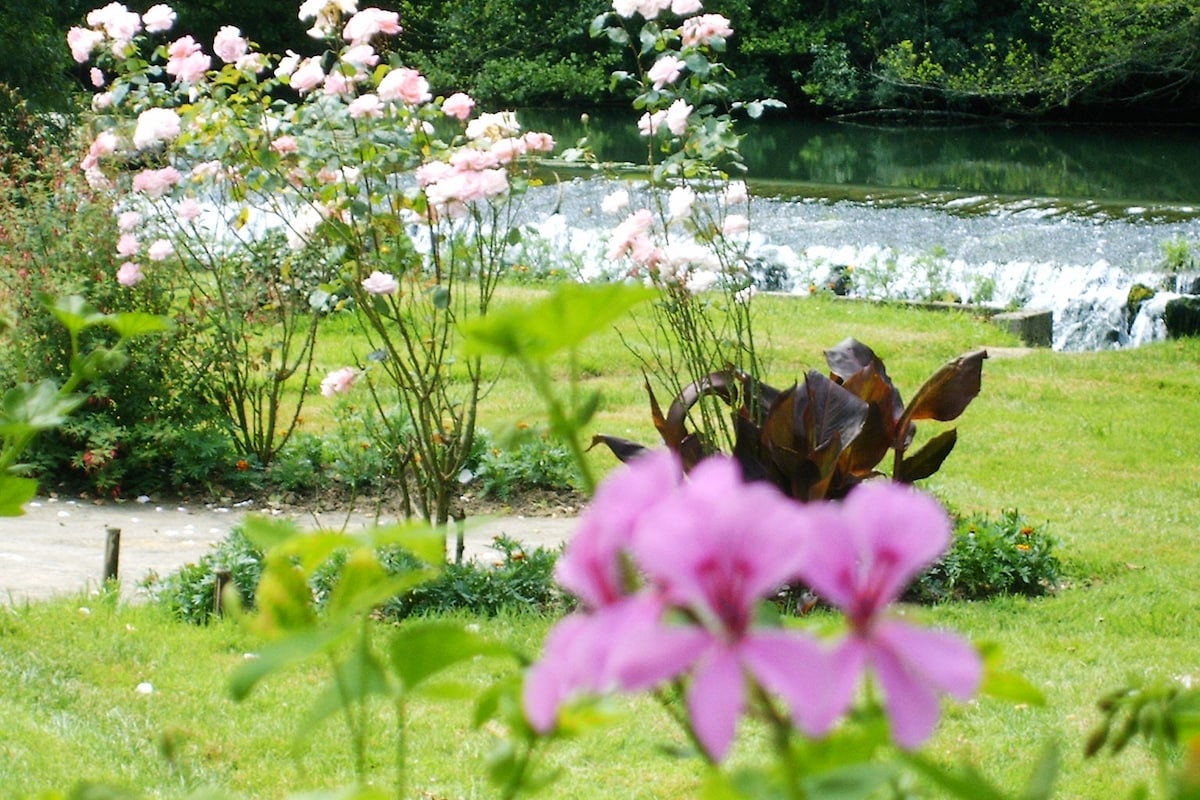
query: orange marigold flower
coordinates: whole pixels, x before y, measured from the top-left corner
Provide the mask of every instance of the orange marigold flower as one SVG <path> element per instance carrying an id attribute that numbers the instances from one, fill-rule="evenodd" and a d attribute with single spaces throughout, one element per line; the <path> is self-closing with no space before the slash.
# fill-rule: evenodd
<path id="1" fill-rule="evenodd" d="M 250 463 L 245 459 L 239 459 L 235 464 L 236 469 L 239 471 L 246 471 L 250 469 Z"/>

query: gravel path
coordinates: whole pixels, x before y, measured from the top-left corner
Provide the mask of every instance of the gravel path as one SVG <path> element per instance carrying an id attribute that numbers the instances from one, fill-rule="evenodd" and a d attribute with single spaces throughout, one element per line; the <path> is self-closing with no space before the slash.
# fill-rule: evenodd
<path id="1" fill-rule="evenodd" d="M 0 605 L 97 590 L 103 578 L 108 528 L 120 529 L 119 576 L 124 596 L 136 597 L 138 584 L 151 573 L 166 575 L 185 564 L 195 562 L 217 542 L 223 539 L 245 514 L 252 512 L 290 517 L 306 529 L 325 528 L 356 530 L 369 525 L 372 517 L 360 512 L 315 513 L 297 509 L 265 511 L 248 503 L 229 507 L 210 505 L 160 505 L 150 502 L 102 503 L 39 497 L 27 505 L 24 517 L 0 517 Z M 497 535 L 506 535 L 529 547 L 556 547 L 568 538 L 575 524 L 574 517 L 500 517 L 468 520 L 466 532 L 466 556 L 486 560 L 500 555 L 490 546 Z"/>

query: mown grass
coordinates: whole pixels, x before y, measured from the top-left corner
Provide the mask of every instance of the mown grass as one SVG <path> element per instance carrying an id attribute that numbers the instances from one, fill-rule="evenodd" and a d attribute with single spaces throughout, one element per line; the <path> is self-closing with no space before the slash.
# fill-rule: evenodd
<path id="1" fill-rule="evenodd" d="M 930 748 L 947 763 L 968 757 L 1001 786 L 1020 787 L 1044 745 L 1058 741 L 1064 756 L 1058 798 L 1127 797 L 1132 784 L 1153 778 L 1153 764 L 1137 748 L 1117 758 L 1083 759 L 1085 734 L 1098 719 L 1094 701 L 1104 692 L 1145 676 L 1200 676 L 1194 633 L 1200 602 L 1195 506 L 1200 446 L 1200 342 L 1181 340 L 1128 351 L 1074 354 L 1039 351 L 990 358 L 984 366 L 983 391 L 958 422 L 959 444 L 939 474 L 925 484 L 948 505 L 962 512 L 1016 509 L 1057 536 L 1069 583 L 1056 596 L 1035 600 L 1008 598 L 908 610 L 910 614 L 1001 646 L 1008 667 L 1026 676 L 1046 693 L 1047 706 L 1017 706 L 986 698 L 950 710 Z M 242 705 L 226 699 L 225 677 L 259 642 L 232 621 L 202 629 L 170 623 L 153 607 L 116 605 L 97 598 L 76 598 L 0 610 L 0 783 L 8 797 L 70 787 L 78 778 L 112 781 L 155 797 L 180 797 L 200 785 L 244 797 L 271 797 L 349 782 L 352 766 L 335 722 L 311 731 L 301 757 L 292 753 L 292 737 L 314 692 L 320 665 L 266 683 Z M 1009 348 L 1014 342 L 995 328 L 966 316 L 814 299 L 766 298 L 760 304 L 770 381 L 782 386 L 822 363 L 821 350 L 851 334 L 875 348 L 906 397 L 944 360 L 980 345 Z M 694 796 L 697 767 L 656 747 L 683 743 L 659 710 L 645 699 L 614 702 L 617 724 L 552 751 L 565 776 L 548 796 L 579 798 L 653 798 Z M 471 731 L 467 705 L 422 703 L 412 708 L 413 785 L 421 798 L 490 797 L 483 774 L 491 733 Z M 605 395 L 596 430 L 654 442 L 637 361 L 612 333 L 591 340 L 578 358 L 588 385 Z M 504 370 L 483 409 L 485 428 L 537 421 L 539 405 L 515 371 Z M 513 617 L 476 621 L 482 630 L 534 655 L 551 620 Z M 322 369 L 345 364 L 354 340 L 337 336 L 321 346 Z M 462 679 L 479 686 L 511 666 L 484 661 L 463 672 Z M 328 406 L 317 398 L 306 412 L 305 426 L 325 426 Z M 736 757 L 753 759 L 761 740 L 751 726 Z M 378 758 L 391 757 L 390 731 L 378 732 Z M 502 302 L 524 302 L 535 289 L 511 289 Z M 149 696 L 134 691 L 145 680 L 156 688 Z M 593 454 L 602 469 L 611 464 L 603 454 Z"/>

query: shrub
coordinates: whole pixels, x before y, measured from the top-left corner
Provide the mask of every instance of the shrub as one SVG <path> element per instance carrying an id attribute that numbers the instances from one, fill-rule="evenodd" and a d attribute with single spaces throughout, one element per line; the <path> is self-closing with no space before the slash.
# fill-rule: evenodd
<path id="1" fill-rule="evenodd" d="M 559 551 L 540 547 L 530 550 L 512 538 L 500 535 L 492 545 L 503 555 L 494 565 L 472 561 L 446 565 L 438 577 L 384 603 L 377 612 L 382 618 L 398 619 L 435 613 L 458 612 L 491 617 L 501 613 L 548 613 L 568 610 L 573 602 L 557 587 L 552 575 Z M 152 597 L 166 608 L 175 619 L 194 624 L 207 624 L 215 615 L 215 589 L 218 570 L 227 570 L 246 607 L 253 606 L 257 585 L 263 571 L 264 553 L 250 543 L 240 528 L 236 528 L 195 564 L 188 564 L 163 579 L 152 576 L 143 584 Z M 313 573 L 312 594 L 321 603 L 330 597 L 347 554 L 338 551 Z M 401 548 L 389 548 L 379 551 L 380 562 L 394 576 L 420 567 L 419 560 Z"/>
<path id="2" fill-rule="evenodd" d="M 572 457 L 567 448 L 556 440 L 543 435 L 521 437 L 514 445 L 507 447 L 492 446 L 486 436 L 480 437 L 482 446 L 477 457 L 469 467 L 471 485 L 477 488 L 482 496 L 502 500 L 509 500 L 521 489 L 536 489 L 565 490 L 574 487 L 575 469 Z"/>
<path id="3" fill-rule="evenodd" d="M 997 519 L 978 514 L 958 520 L 950 550 L 909 589 L 908 599 L 923 602 L 935 602 L 945 600 L 976 600 L 998 595 L 1040 596 L 1055 591 L 1061 579 L 1061 565 L 1054 551 L 1055 541 L 1032 525 L 1015 510 L 1006 510 Z"/>
<path id="4" fill-rule="evenodd" d="M 143 584 L 151 596 L 166 608 L 175 619 L 194 624 L 206 624 L 216 616 L 215 595 L 218 569 L 230 572 L 230 585 L 235 585 L 245 605 L 251 606 L 263 567 L 263 552 L 252 544 L 239 527 L 235 527 L 225 539 L 218 543 L 195 564 L 188 564 L 161 580 L 153 575 Z"/>

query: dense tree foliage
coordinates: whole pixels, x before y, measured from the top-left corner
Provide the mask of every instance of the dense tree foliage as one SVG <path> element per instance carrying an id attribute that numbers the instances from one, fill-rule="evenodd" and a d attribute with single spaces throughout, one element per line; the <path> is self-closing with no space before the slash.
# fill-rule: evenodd
<path id="1" fill-rule="evenodd" d="M 705 9 L 728 16 L 737 28 L 726 60 L 735 73 L 735 95 L 779 97 L 797 112 L 839 113 L 892 108 L 1010 114 L 1080 114 L 1159 113 L 1177 119 L 1200 119 L 1200 3 L 1190 0 L 778 0 L 707 0 Z M 582 106 L 609 100 L 608 75 L 622 60 L 606 41 L 592 41 L 587 33 L 590 20 L 610 8 L 610 0 L 371 0 L 370 4 L 400 12 L 405 31 L 397 44 L 406 60 L 426 73 L 438 91 L 468 90 L 487 105 Z M 0 0 L 0 82 L 20 86 L 35 105 L 61 101 L 69 86 L 83 77 L 71 62 L 61 36 L 101 0 Z M 208 43 L 221 24 L 237 25 L 269 52 L 317 53 L 324 45 L 308 38 L 290 0 L 174 0 L 180 18 L 176 30 Z M 127 0 L 128 7 L 141 11 L 158 0 Z"/>

